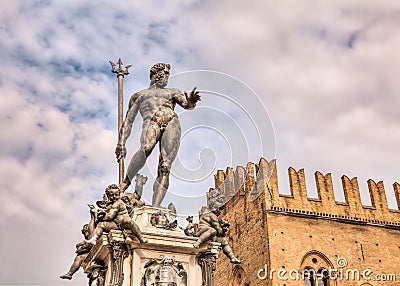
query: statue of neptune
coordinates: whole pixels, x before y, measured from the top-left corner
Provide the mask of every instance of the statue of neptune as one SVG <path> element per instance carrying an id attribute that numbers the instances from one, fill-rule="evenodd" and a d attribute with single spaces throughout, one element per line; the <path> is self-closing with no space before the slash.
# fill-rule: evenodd
<path id="1" fill-rule="evenodd" d="M 170 64 L 158 63 L 153 66 L 150 71 L 150 78 L 151 82 L 149 88 L 138 92 L 131 96 L 127 113 L 120 131 L 119 141 L 115 151 L 118 162 L 126 156 L 126 150 L 125 143 L 131 132 L 133 122 L 139 110 L 143 120 L 142 130 L 139 149 L 133 156 L 128 167 L 124 181 L 120 185 L 121 190 L 124 191 L 128 188 L 132 180 L 141 168 L 145 165 L 147 158 L 151 153 L 157 143 L 159 143 L 160 155 L 159 154 L 158 175 L 153 186 L 153 192 L 152 205 L 159 208 L 169 186 L 169 176 L 172 163 L 176 157 L 180 143 L 181 130 L 178 117 L 174 110 L 176 103 L 186 109 L 193 109 L 201 98 L 199 93 L 195 88 L 188 94 L 175 88 L 166 88 L 170 72 Z"/>

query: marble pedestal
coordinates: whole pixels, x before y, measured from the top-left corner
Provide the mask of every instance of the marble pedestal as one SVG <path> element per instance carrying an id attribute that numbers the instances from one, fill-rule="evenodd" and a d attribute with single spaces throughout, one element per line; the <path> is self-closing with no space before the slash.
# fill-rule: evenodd
<path id="1" fill-rule="evenodd" d="M 219 243 L 213 242 L 195 249 L 192 245 L 198 238 L 186 236 L 181 228 L 169 230 L 155 224 L 154 216 L 161 216 L 170 223 L 174 221 L 176 217 L 170 210 L 145 206 L 135 210 L 133 219 L 139 226 L 147 243 L 141 243 L 128 231 L 113 230 L 101 237 L 94 246 L 82 265 L 86 274 L 91 277 L 94 267 L 103 265 L 104 286 L 148 286 L 152 285 L 179 286 L 194 286 L 213 285 L 208 282 L 203 285 L 203 280 L 210 280 L 217 256 Z"/>

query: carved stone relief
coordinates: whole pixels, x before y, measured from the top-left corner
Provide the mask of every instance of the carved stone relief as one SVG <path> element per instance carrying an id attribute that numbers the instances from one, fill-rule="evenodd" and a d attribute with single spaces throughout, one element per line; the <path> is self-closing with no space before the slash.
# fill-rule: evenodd
<path id="1" fill-rule="evenodd" d="M 147 262 L 144 267 L 146 270 L 141 282 L 141 286 L 161 286 L 165 285 L 170 286 L 187 286 L 187 273 L 182 264 L 183 263 L 176 263 L 174 256 L 170 257 L 162 255 L 158 260 L 152 259 Z"/>

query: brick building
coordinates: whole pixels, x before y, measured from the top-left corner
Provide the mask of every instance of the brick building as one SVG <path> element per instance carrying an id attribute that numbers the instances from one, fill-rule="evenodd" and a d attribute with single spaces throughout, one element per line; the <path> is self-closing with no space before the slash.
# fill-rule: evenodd
<path id="1" fill-rule="evenodd" d="M 372 206 L 364 206 L 361 202 L 357 178 L 341 177 L 346 202 L 335 201 L 331 175 L 316 172 L 315 176 L 318 198 L 309 198 L 307 195 L 304 170 L 289 169 L 290 195 L 280 194 L 278 190 L 278 177 L 275 160 L 268 162 L 262 158 L 258 164 L 249 163 L 246 167 L 229 168 L 224 172 L 219 170 L 215 176 L 215 188 L 209 190 L 207 201 L 210 207 L 218 199 L 226 202 L 220 218 L 230 221 L 229 241 L 236 255 L 243 263 L 235 266 L 221 253 L 217 263 L 215 286 L 271 285 L 275 286 L 304 285 L 354 286 L 381 285 L 393 286 L 400 285 L 400 211 L 389 209 L 383 183 L 367 180 Z M 400 185 L 396 182 L 393 186 L 398 206 L 400 206 Z"/>

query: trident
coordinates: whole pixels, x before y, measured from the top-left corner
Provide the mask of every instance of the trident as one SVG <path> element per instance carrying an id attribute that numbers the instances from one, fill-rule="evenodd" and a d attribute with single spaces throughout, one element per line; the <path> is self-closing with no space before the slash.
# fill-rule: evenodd
<path id="1" fill-rule="evenodd" d="M 128 70 L 132 65 L 126 65 L 124 70 L 122 67 L 123 63 L 120 57 L 117 63 L 118 67 L 118 69 L 114 68 L 117 66 L 113 62 L 109 61 L 111 65 L 112 69 L 111 70 L 112 72 L 117 74 L 118 82 L 118 142 L 119 142 L 121 134 L 121 129 L 123 122 L 123 80 L 124 76 L 129 74 Z M 119 161 L 119 184 L 121 184 L 124 178 L 124 160 L 122 159 L 120 160 Z"/>

